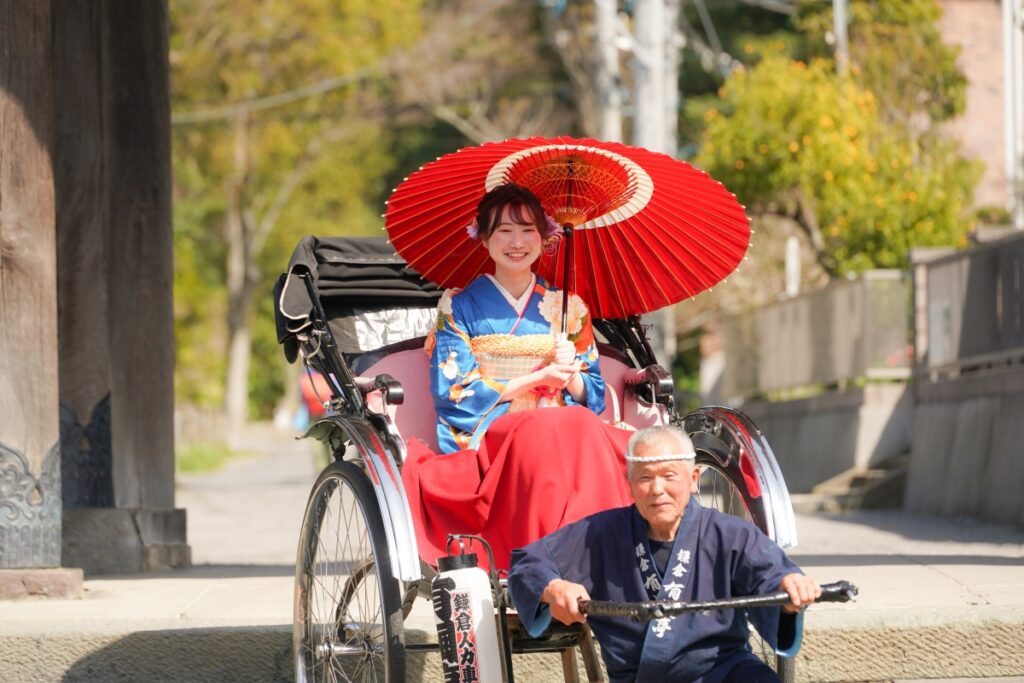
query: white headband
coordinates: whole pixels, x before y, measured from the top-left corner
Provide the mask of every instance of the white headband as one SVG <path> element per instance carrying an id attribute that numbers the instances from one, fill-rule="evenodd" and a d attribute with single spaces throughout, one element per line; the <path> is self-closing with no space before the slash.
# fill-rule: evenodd
<path id="1" fill-rule="evenodd" d="M 638 456 L 628 453 L 624 456 L 628 462 L 637 463 L 646 463 L 679 460 L 695 460 L 695 451 L 689 451 L 684 453 L 673 453 L 651 456 Z"/>

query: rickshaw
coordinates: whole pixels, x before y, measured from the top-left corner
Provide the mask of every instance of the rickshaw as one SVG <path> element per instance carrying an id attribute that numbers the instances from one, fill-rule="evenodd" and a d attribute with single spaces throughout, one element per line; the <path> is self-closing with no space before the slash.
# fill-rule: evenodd
<path id="1" fill-rule="evenodd" d="M 306 238 L 300 242 L 274 290 L 278 335 L 289 363 L 301 358 L 307 370 L 326 377 L 331 393 L 320 397 L 327 411 L 303 435 L 323 442 L 334 456 L 312 486 L 301 529 L 296 564 L 294 616 L 294 651 L 296 681 L 405 680 L 406 658 L 437 645 L 405 642 L 403 622 L 434 573 L 433 558 L 421 561 L 401 473 L 408 438 L 418 437 L 436 450 L 436 419 L 428 385 L 428 357 L 423 350 L 424 337 L 436 319 L 434 309 L 443 291 L 411 270 L 382 238 Z M 672 377 L 658 365 L 639 318 L 594 321 L 607 393 L 604 420 L 633 428 L 662 424 L 677 424 L 691 436 L 702 473 L 699 486 L 701 503 L 748 519 L 784 548 L 797 544 L 792 504 L 779 467 L 765 438 L 750 419 L 735 409 L 707 406 L 681 416 L 675 408 Z M 507 681 L 512 679 L 511 652 L 561 652 L 566 681 L 577 680 L 575 648 L 580 650 L 588 681 L 602 680 L 602 668 L 587 626 L 555 626 L 543 638 L 529 638 L 520 627 L 499 580 L 494 580 Z M 780 658 L 776 664 L 784 680 L 792 680 L 792 661 Z"/>

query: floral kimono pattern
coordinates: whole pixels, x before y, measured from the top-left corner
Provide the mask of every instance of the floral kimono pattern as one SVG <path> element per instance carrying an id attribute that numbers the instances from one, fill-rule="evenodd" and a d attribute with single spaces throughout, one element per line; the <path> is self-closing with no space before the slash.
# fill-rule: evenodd
<path id="1" fill-rule="evenodd" d="M 438 418 L 437 437 L 441 452 L 452 452 L 467 448 L 476 448 L 489 425 L 505 413 L 552 405 L 578 405 L 567 390 L 551 393 L 535 390 L 511 402 L 498 402 L 508 381 L 536 370 L 551 359 L 555 334 L 560 333 L 562 293 L 538 277 L 524 309 L 518 312 L 488 276 L 480 276 L 459 292 L 448 290 L 439 303 L 436 326 L 427 341 L 426 350 L 431 357 L 430 386 Z M 582 363 L 580 372 L 586 389 L 585 406 L 598 415 L 604 410 L 605 385 L 600 373 L 598 356 L 589 311 L 578 295 L 570 294 L 566 334 L 576 347 L 576 359 Z"/>

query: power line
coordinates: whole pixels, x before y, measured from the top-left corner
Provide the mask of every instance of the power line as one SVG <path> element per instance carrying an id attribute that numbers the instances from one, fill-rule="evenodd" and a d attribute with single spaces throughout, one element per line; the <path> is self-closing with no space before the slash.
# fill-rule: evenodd
<path id="1" fill-rule="evenodd" d="M 701 57 L 701 64 L 706 71 L 710 72 L 715 68 L 723 78 L 728 76 L 738 63 L 729 53 L 723 50 L 719 41 L 717 50 L 707 44 L 702 36 L 687 20 L 685 13 L 680 13 L 680 28 L 687 37 L 692 49 Z M 711 24 L 711 31 L 714 32 L 713 24 L 710 16 L 707 16 L 707 24 Z"/>
<path id="2" fill-rule="evenodd" d="M 336 76 L 275 95 L 254 98 L 212 108 L 172 114 L 171 121 L 173 126 L 232 119 L 240 115 L 282 106 L 313 96 L 323 94 L 345 87 L 372 75 L 384 66 L 378 65 L 374 67 L 365 67 L 343 76 Z"/>
<path id="3" fill-rule="evenodd" d="M 374 65 L 358 69 L 346 75 L 333 77 L 275 95 L 254 98 L 210 108 L 172 114 L 171 121 L 172 125 L 181 125 L 233 119 L 240 115 L 282 106 L 307 98 L 337 90 L 392 68 L 399 55 L 392 54 L 391 58 L 386 58 Z M 503 0 L 492 0 L 487 3 L 478 4 L 470 11 L 464 13 L 457 25 L 449 28 L 456 30 L 469 28 L 479 18 L 501 6 Z"/>
<path id="4" fill-rule="evenodd" d="M 795 9 L 794 3 L 781 0 L 739 0 L 745 4 L 760 7 L 769 10 L 784 14 L 790 15 L 794 13 Z"/>
<path id="5" fill-rule="evenodd" d="M 694 4 L 698 13 L 698 15 L 711 48 L 714 52 L 719 54 L 723 52 L 722 46 L 717 34 L 714 24 L 703 0 L 694 0 Z"/>

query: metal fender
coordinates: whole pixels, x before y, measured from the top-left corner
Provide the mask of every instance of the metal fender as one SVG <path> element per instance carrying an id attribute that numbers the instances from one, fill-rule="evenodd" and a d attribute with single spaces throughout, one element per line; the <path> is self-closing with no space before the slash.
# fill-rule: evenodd
<path id="1" fill-rule="evenodd" d="M 339 448 L 347 439 L 357 449 L 363 460 L 374 490 L 383 521 L 389 552 L 394 564 L 398 579 L 408 582 L 422 578 L 417 543 L 410 510 L 397 461 L 366 419 L 339 415 L 328 415 L 310 426 L 304 437 L 312 436 L 330 444 L 333 449 Z"/>
<path id="2" fill-rule="evenodd" d="M 749 417 L 737 410 L 725 407 L 711 406 L 693 411 L 682 418 L 683 427 L 690 436 L 698 455 L 698 463 L 711 457 L 736 482 L 743 482 L 741 493 L 755 523 L 782 548 L 791 548 L 798 544 L 792 504 L 783 476 L 767 440 Z"/>

